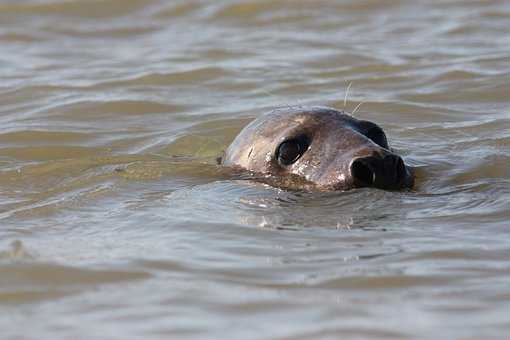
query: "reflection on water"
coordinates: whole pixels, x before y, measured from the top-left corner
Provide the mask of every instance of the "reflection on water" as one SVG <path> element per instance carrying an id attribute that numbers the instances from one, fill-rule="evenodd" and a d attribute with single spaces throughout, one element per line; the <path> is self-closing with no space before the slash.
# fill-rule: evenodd
<path id="1" fill-rule="evenodd" d="M 0 2 L 0 301 L 2 338 L 160 338 L 164 337 L 309 339 L 314 338 L 500 338 L 509 331 L 510 294 L 508 222 L 510 205 L 509 28 L 510 7 L 506 1 L 230 1 L 94 1 L 26 0 Z M 395 193 L 369 189 L 332 193 L 287 191 L 231 174 L 214 161 L 245 124 L 258 115 L 281 105 L 328 105 L 351 112 L 362 103 L 354 115 L 379 123 L 387 132 L 392 146 L 418 171 L 415 190 Z"/>

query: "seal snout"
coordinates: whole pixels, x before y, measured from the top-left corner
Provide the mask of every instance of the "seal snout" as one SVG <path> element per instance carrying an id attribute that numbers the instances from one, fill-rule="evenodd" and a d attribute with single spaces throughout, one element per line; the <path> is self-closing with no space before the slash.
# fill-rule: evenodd
<path id="1" fill-rule="evenodd" d="M 385 189 L 398 189 L 403 186 L 407 175 L 407 170 L 401 157 L 391 154 L 382 156 L 376 155 L 357 158 L 352 161 L 350 167 L 351 175 L 357 185 L 361 187 L 375 187 Z"/>

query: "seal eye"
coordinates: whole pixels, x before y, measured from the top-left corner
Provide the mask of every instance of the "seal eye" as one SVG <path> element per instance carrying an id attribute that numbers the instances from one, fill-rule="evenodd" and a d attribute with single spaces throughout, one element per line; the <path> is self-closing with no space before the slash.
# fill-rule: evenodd
<path id="1" fill-rule="evenodd" d="M 277 152 L 277 159 L 281 165 L 287 166 L 292 164 L 298 160 L 304 153 L 307 149 L 309 144 L 307 138 L 303 136 L 285 141 L 279 145 Z"/>

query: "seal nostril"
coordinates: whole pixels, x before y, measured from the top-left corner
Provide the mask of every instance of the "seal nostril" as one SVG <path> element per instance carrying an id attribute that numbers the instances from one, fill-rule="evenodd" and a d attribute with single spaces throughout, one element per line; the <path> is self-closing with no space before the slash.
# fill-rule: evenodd
<path id="1" fill-rule="evenodd" d="M 402 159 L 403 158 L 397 157 L 396 168 L 396 178 L 398 182 L 402 181 L 405 177 L 406 173 L 406 170 L 405 165 Z"/>
<path id="2" fill-rule="evenodd" d="M 359 181 L 363 184 L 366 185 L 373 185 L 375 181 L 375 174 L 370 167 L 361 160 L 356 160 L 352 162 L 351 167 L 351 173 L 354 178 Z"/>

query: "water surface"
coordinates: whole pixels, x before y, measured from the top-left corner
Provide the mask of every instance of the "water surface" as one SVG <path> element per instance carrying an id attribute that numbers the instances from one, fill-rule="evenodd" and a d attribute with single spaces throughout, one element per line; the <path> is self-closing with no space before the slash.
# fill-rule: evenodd
<path id="1" fill-rule="evenodd" d="M 3 339 L 157 339 L 161 338 L 284 339 L 393 338 L 462 339 L 503 338 L 510 330 L 510 231 L 508 222 L 510 215 L 510 4 L 505 1 L 321 1 L 5 0 L 0 3 L 0 323 Z M 248 121 L 267 111 L 283 105 L 325 105 L 352 112 L 361 103 L 354 116 L 375 121 L 385 129 L 391 144 L 418 172 L 416 189 L 407 193 L 369 189 L 323 194 L 288 191 L 232 177 L 216 166 L 214 160 Z"/>

